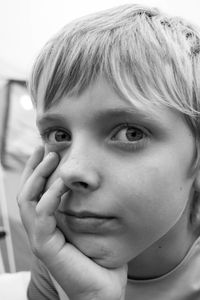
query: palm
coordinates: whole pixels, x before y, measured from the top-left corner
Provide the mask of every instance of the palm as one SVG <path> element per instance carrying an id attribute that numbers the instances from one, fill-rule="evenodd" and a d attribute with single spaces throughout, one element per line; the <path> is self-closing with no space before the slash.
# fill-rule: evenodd
<path id="1" fill-rule="evenodd" d="M 101 300 L 110 299 L 124 299 L 125 290 L 127 278 L 127 268 L 128 267 L 124 266 L 120 268 L 112 269 L 107 269 L 97 264 L 78 250 L 78 249 L 71 244 L 65 243 L 58 253 L 55 255 L 53 260 L 46 262 L 49 269 L 71 299 L 79 299 L 83 300 L 85 299 L 89 300 L 91 295 L 91 299 L 97 299 Z"/>

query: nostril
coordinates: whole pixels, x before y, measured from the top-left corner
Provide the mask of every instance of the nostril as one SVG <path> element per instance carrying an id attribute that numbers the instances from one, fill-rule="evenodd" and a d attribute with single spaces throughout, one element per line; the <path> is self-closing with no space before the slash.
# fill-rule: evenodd
<path id="1" fill-rule="evenodd" d="M 74 185 L 75 186 L 77 187 L 88 188 L 88 184 L 84 182 L 80 182 L 82 181 L 78 182 L 75 182 Z"/>

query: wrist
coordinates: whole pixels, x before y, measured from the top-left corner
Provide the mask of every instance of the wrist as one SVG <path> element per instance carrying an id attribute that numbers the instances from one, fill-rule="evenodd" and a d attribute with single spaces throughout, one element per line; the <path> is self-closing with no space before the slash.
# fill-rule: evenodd
<path id="1" fill-rule="evenodd" d="M 82 295 L 79 297 L 77 297 L 77 295 L 74 297 L 70 297 L 70 300 L 125 300 L 125 295 L 117 297 L 109 296 L 105 297 L 105 295 L 88 295 L 84 296 Z"/>

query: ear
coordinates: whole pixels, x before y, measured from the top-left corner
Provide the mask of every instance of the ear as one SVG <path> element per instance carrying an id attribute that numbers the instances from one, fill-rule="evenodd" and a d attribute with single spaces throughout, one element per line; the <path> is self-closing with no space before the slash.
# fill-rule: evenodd
<path id="1" fill-rule="evenodd" d="M 198 171 L 197 169 L 194 181 L 194 190 L 198 192 L 200 192 L 200 168 L 198 168 Z"/>
<path id="2" fill-rule="evenodd" d="M 198 236 L 200 233 L 200 172 L 199 167 L 197 171 L 196 169 L 196 172 L 193 184 L 194 192 L 193 198 L 191 203 L 190 220 L 190 221 L 192 225 L 194 230 L 198 232 Z"/>

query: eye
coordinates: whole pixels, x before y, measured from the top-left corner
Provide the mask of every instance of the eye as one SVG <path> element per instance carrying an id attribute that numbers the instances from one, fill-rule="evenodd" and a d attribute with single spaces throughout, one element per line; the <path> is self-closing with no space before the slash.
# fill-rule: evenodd
<path id="1" fill-rule="evenodd" d="M 112 138 L 112 140 L 121 142 L 122 143 L 135 143 L 145 138 L 146 136 L 145 132 L 143 130 L 133 126 L 128 125 L 124 125 L 124 126 L 116 132 Z"/>
<path id="2" fill-rule="evenodd" d="M 67 131 L 60 129 L 48 129 L 47 131 L 41 134 L 43 139 L 48 143 L 51 144 L 55 144 L 62 143 L 71 142 L 71 136 Z"/>

